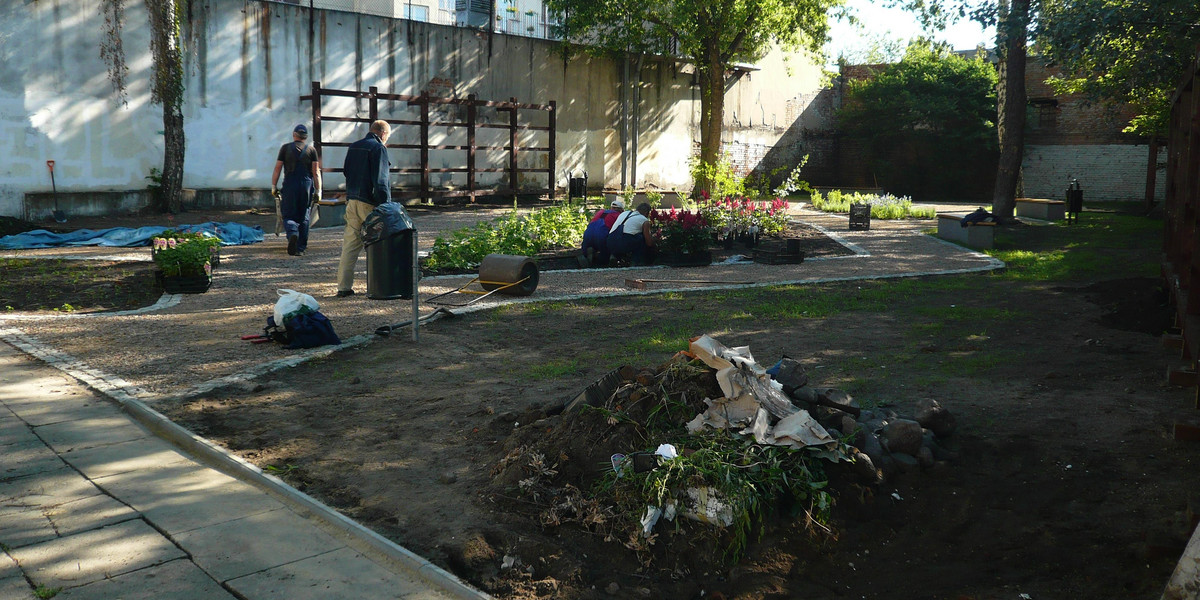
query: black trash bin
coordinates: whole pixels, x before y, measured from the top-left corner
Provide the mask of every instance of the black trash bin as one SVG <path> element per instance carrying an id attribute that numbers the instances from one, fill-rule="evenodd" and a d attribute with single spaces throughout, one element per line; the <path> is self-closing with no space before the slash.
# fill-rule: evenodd
<path id="1" fill-rule="evenodd" d="M 364 221 L 361 231 L 366 250 L 367 270 L 367 296 L 371 299 L 412 299 L 414 289 L 413 268 L 416 257 L 413 251 L 413 237 L 416 232 L 410 217 L 399 203 L 387 202 L 374 209 Z"/>

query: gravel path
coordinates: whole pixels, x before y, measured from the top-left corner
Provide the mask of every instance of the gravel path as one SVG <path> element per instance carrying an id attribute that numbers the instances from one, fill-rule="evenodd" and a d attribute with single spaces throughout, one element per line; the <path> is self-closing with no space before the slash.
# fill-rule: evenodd
<path id="1" fill-rule="evenodd" d="M 411 319 L 411 300 L 379 301 L 365 298 L 365 259 L 359 260 L 355 296 L 340 299 L 333 296 L 343 228 L 314 229 L 305 257 L 287 256 L 285 239 L 268 233 L 265 243 L 222 248 L 221 265 L 207 294 L 165 296 L 150 310 L 90 315 L 0 315 L 0 339 L 18 335 L 64 353 L 89 368 L 136 386 L 129 392 L 148 402 L 166 396 L 194 393 L 230 380 L 242 379 L 331 351 L 330 347 L 297 352 L 272 344 L 255 345 L 239 340 L 242 335 L 260 333 L 282 287 L 314 295 L 347 346 L 370 342 L 377 327 Z M 808 260 L 798 265 L 741 264 L 679 269 L 656 267 L 541 272 L 536 293 L 526 298 L 494 294 L 459 312 L 487 309 L 504 303 L 709 289 L 977 271 L 1001 267 L 999 261 L 920 233 L 934 226 L 933 220 L 873 221 L 871 231 L 847 231 L 847 218 L 794 209 L 796 219 L 826 230 L 856 251 L 856 255 Z M 420 248 L 427 251 L 439 232 L 450 231 L 476 220 L 495 218 L 507 209 L 485 209 L 470 213 L 413 212 Z M 8 255 L 148 259 L 149 249 L 86 248 L 21 251 Z M 473 278 L 466 275 L 424 278 L 420 284 L 421 299 L 457 288 Z M 654 279 L 752 282 L 723 285 L 648 284 L 647 290 L 630 289 L 625 279 Z M 430 314 L 435 307 L 422 303 L 421 314 Z M 410 339 L 408 328 L 392 334 Z"/>

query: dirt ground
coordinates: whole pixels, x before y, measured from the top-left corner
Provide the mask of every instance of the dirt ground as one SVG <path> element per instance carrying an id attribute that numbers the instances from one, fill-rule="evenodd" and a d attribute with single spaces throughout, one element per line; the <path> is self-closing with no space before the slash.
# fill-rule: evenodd
<path id="1" fill-rule="evenodd" d="M 510 306 L 458 316 L 423 326 L 419 346 L 397 336 L 186 401 L 157 406 L 172 418 L 501 599 L 608 598 L 1003 599 L 1158 598 L 1187 540 L 1200 446 L 1173 441 L 1172 423 L 1196 420 L 1194 391 L 1167 386 L 1165 373 L 1176 357 L 1157 337 L 1169 326 L 1169 313 L 1153 279 L 1082 281 L 1055 287 L 964 274 L 972 284 L 927 295 L 894 294 L 882 310 L 857 310 L 826 318 L 781 318 L 759 313 L 763 302 L 785 305 L 806 293 L 849 299 L 894 282 L 844 282 L 752 293 L 690 293 Z M 555 407 L 616 366 L 605 349 L 626 348 L 630 340 L 681 332 L 712 335 L 729 346 L 748 345 L 762 364 L 786 354 L 804 363 L 815 385 L 850 388 L 859 402 L 909 413 L 918 399 L 934 398 L 956 416 L 959 428 L 947 445 L 958 457 L 927 471 L 900 474 L 873 490 L 852 495 L 839 488 L 832 538 L 817 546 L 796 526 L 781 521 L 735 565 L 708 559 L 720 533 L 691 522 L 665 534 L 647 567 L 623 545 L 572 525 L 542 527 L 537 503 L 492 481 L 492 468 L 517 444 L 563 422 Z M 686 331 L 700 316 L 726 312 L 736 302 L 747 302 L 745 315 L 708 330 Z M 651 346 L 627 350 L 636 367 L 654 366 L 684 348 Z M 580 439 L 563 453 L 583 456 L 594 440 Z M 502 569 L 505 557 L 517 558 L 516 568 Z"/>
<path id="2" fill-rule="evenodd" d="M 645 568 L 630 550 L 573 526 L 542 528 L 536 504 L 492 485 L 491 469 L 510 449 L 514 430 L 555 426 L 552 408 L 606 372 L 609 365 L 589 363 L 597 346 L 613 346 L 678 313 L 718 311 L 729 296 L 696 294 L 668 301 L 661 297 L 509 308 L 436 323 L 424 330 L 420 348 L 391 340 L 283 372 L 238 393 L 203 398 L 169 409 L 169 416 L 282 476 L 286 480 L 500 598 L 972 598 L 1157 598 L 1187 540 L 1186 511 L 1200 448 L 1172 441 L 1172 421 L 1193 418 L 1191 393 L 1165 385 L 1165 368 L 1172 358 L 1155 337 L 1169 324 L 1153 280 L 1125 280 L 1057 288 L 1002 284 L 977 276 L 978 287 L 939 294 L 939 305 L 1020 311 L 1020 319 L 958 323 L 935 338 L 913 339 L 910 326 L 891 315 L 918 313 L 929 298 L 897 298 L 888 310 L 766 324 L 751 318 L 710 333 L 729 345 L 748 345 L 762 363 L 786 354 L 803 361 L 819 386 L 857 381 L 859 401 L 889 405 L 903 414 L 918 398 L 935 398 L 956 415 L 960 428 L 950 445 L 959 458 L 930 472 L 900 475 L 866 497 L 839 497 L 834 540 L 817 549 L 794 525 L 771 532 L 737 565 L 725 565 L 665 551 L 714 542 L 702 526 L 684 524 Z M 569 372 L 548 375 L 538 368 L 562 357 L 580 358 Z M 868 283 L 826 285 L 822 293 L 850 296 Z M 924 364 L 940 365 L 939 376 L 905 363 L 915 347 Z M 505 556 L 519 558 L 518 569 L 500 569 Z M 655 361 L 666 360 L 677 349 L 663 349 Z M 892 355 L 894 363 L 873 362 Z"/>

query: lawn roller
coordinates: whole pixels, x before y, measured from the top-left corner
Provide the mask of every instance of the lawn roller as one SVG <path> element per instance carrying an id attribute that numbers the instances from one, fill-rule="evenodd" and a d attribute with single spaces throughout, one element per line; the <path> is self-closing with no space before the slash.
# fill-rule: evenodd
<path id="1" fill-rule="evenodd" d="M 459 288 L 429 298 L 425 302 L 432 305 L 461 307 L 469 305 L 495 293 L 513 296 L 529 296 L 536 290 L 539 277 L 537 263 L 531 258 L 524 256 L 489 254 L 482 261 L 479 268 L 479 275 Z M 478 296 L 465 302 L 457 303 L 441 299 L 458 293 Z M 477 283 L 482 290 L 466 289 Z"/>

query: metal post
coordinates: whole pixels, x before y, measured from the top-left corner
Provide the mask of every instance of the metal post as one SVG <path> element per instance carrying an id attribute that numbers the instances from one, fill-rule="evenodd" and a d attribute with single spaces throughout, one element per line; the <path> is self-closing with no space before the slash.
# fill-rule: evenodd
<path id="1" fill-rule="evenodd" d="M 548 179 L 549 197 L 552 201 L 555 197 L 556 177 L 556 101 L 552 100 L 549 103 L 549 117 L 548 121 L 549 129 L 549 168 Z M 568 201 L 570 198 L 570 174 L 568 177 Z"/>
<path id="2" fill-rule="evenodd" d="M 418 342 L 419 336 L 418 332 L 419 326 L 419 306 L 420 302 L 419 293 L 419 281 L 420 275 L 418 251 L 418 231 L 414 229 L 412 237 L 412 262 L 413 266 L 412 279 L 412 334 L 414 343 Z"/>
<path id="3" fill-rule="evenodd" d="M 510 184 L 513 194 L 514 204 L 516 201 L 519 187 L 518 178 L 518 153 L 519 149 L 518 132 L 518 118 L 517 97 L 510 98 L 511 106 L 509 133 L 510 152 L 509 159 Z"/>
<path id="4" fill-rule="evenodd" d="M 467 96 L 467 143 L 468 147 L 467 162 L 467 186 L 470 197 L 470 201 L 474 203 L 476 199 L 476 130 L 477 110 L 476 97 L 474 93 Z"/>

